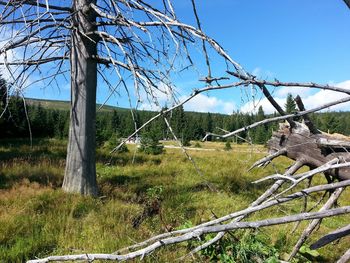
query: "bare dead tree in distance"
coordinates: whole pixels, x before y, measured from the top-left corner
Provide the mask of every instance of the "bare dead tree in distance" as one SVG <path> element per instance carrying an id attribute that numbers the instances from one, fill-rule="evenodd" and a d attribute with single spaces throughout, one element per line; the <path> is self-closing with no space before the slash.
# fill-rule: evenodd
<path id="1" fill-rule="evenodd" d="M 70 1 L 26 0 L 12 0 L 8 1 L 0 1 L 1 11 L 0 23 L 2 32 L 7 38 L 0 49 L 0 54 L 3 58 L 2 64 L 9 70 L 11 86 L 21 93 L 30 83 L 30 76 L 42 73 L 42 80 L 49 79 L 49 84 L 60 82 L 63 77 L 70 71 L 71 106 L 69 136 L 63 189 L 68 192 L 74 192 L 90 195 L 97 195 L 98 190 L 96 181 L 95 148 L 96 91 L 98 74 L 110 89 L 110 93 L 118 92 L 123 88 L 128 95 L 132 92 L 131 86 L 135 87 L 136 99 L 140 101 L 144 95 L 153 103 L 157 103 L 157 92 L 172 94 L 174 86 L 171 79 L 171 75 L 193 65 L 194 61 L 191 56 L 195 42 L 202 43 L 208 67 L 207 84 L 217 80 L 211 76 L 210 66 L 206 49 L 206 44 L 210 45 L 217 54 L 230 65 L 227 69 L 240 70 L 239 74 L 244 74 L 239 65 L 229 57 L 217 42 L 201 32 L 198 18 L 198 28 L 182 23 L 178 20 L 170 0 L 160 2 L 159 9 L 142 0 L 74 0 Z M 113 70 L 117 83 L 113 83 L 108 75 Z M 197 12 L 193 1 L 193 11 Z M 34 81 L 40 83 L 40 78 Z"/>

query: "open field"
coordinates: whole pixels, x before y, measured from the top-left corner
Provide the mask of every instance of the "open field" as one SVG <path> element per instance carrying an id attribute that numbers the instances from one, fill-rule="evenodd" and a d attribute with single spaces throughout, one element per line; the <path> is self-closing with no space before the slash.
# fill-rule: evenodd
<path id="1" fill-rule="evenodd" d="M 213 141 L 202 142 L 200 141 L 192 141 L 190 146 L 188 147 L 183 147 L 187 150 L 208 151 L 226 151 L 225 148 L 225 144 L 221 142 Z M 249 145 L 245 143 L 243 144 L 232 144 L 233 146 L 230 152 L 247 153 L 265 154 L 266 153 L 266 149 L 261 145 L 253 145 L 255 144 Z M 180 145 L 175 141 L 161 141 L 165 148 L 181 149 Z"/>
<path id="2" fill-rule="evenodd" d="M 223 151 L 225 143 L 200 142 L 200 149 L 215 149 L 211 151 L 189 151 L 201 170 L 203 175 L 199 175 L 180 150 L 167 148 L 164 154 L 153 156 L 134 152 L 135 145 L 128 145 L 130 152 L 109 156 L 108 149 L 100 148 L 97 152 L 97 171 L 100 190 L 100 197 L 96 199 L 67 194 L 60 190 L 64 172 L 66 145 L 65 141 L 49 139 L 34 141 L 33 147 L 29 147 L 28 140 L 0 140 L 0 262 L 21 262 L 27 259 L 55 254 L 73 254 L 89 252 L 109 253 L 164 231 L 197 224 L 218 216 L 247 207 L 253 201 L 263 192 L 268 183 L 255 185 L 250 182 L 288 166 L 288 160 L 281 158 L 273 166 L 246 172 L 252 163 L 265 154 L 262 145 L 253 149 L 246 145 L 232 145 L 233 151 Z M 276 254 L 283 258 L 297 240 L 300 229 L 294 234 L 289 234 L 294 225 L 287 225 L 251 231 L 238 231 L 227 237 L 222 244 L 185 260 L 196 262 L 220 261 L 225 262 L 276 262 L 274 256 Z M 194 246 L 195 242 L 187 243 L 162 249 L 145 258 L 145 262 L 173 262 Z M 336 244 L 318 250 L 320 257 L 313 258 L 313 262 L 333 262 L 348 249 L 350 241 L 349 237 Z M 301 212 L 302 201 L 291 203 L 262 212 L 249 218 L 256 219 Z M 349 222 L 350 216 L 346 215 L 333 219 L 326 219 L 318 231 L 309 242 L 314 241 L 317 237 Z M 160 207 L 142 218 L 143 211 L 155 204 Z M 340 202 L 350 199 L 349 188 L 343 195 Z M 309 198 L 309 208 L 318 200 Z M 308 262 L 305 257 L 299 256 L 298 262 Z M 209 190 L 208 185 L 214 186 L 215 191 Z"/>
<path id="3" fill-rule="evenodd" d="M 57 100 L 34 99 L 35 98 L 26 98 L 26 103 L 29 105 L 35 105 L 35 106 L 40 104 L 43 108 L 69 111 L 70 109 L 70 103 L 69 101 Z M 114 110 L 124 111 L 128 111 L 128 109 L 124 108 L 107 105 L 104 105 L 101 109 L 100 111 L 107 112 L 111 112 Z M 102 105 L 97 103 L 96 108 L 98 108 Z"/>

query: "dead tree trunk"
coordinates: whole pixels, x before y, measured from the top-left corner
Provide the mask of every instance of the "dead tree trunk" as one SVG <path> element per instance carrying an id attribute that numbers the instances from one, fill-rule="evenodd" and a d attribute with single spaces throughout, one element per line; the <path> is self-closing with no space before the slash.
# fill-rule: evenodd
<path id="1" fill-rule="evenodd" d="M 276 153 L 281 153 L 278 155 L 284 155 L 291 159 L 302 163 L 302 164 L 314 169 L 323 165 L 335 159 L 340 163 L 350 161 L 350 153 L 347 151 L 350 150 L 350 139 L 346 136 L 322 133 L 323 132 L 316 133 L 312 133 L 306 125 L 295 121 L 295 128 L 290 127 L 289 123 L 281 124 L 279 130 L 273 134 L 271 139 L 267 142 L 269 151 L 273 155 L 275 152 L 274 158 L 277 157 Z M 326 176 L 331 176 L 340 180 L 350 179 L 350 167 L 345 167 L 343 168 L 333 169 L 326 172 Z"/>
<path id="2" fill-rule="evenodd" d="M 93 42 L 93 36 L 88 37 L 83 33 L 93 32 L 95 27 L 93 23 L 95 20 L 95 16 L 87 11 L 90 4 L 97 2 L 90 0 L 75 0 L 73 3 L 73 10 L 76 14 L 73 19 L 73 24 L 74 28 L 71 34 L 71 42 L 72 40 L 70 61 L 71 65 L 71 102 L 70 123 L 65 174 L 63 185 L 63 189 L 68 192 L 74 192 L 87 195 L 97 195 L 96 169 L 95 166 L 95 138 L 96 100 L 97 70 L 97 63 L 92 59 L 97 52 L 96 45 L 97 41 Z"/>

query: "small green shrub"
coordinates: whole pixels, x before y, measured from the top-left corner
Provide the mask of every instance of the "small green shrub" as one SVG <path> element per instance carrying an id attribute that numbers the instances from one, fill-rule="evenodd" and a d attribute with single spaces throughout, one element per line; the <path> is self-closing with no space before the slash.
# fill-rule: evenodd
<path id="1" fill-rule="evenodd" d="M 321 261 L 321 258 L 319 253 L 315 250 L 311 250 L 309 246 L 305 245 L 304 245 L 300 248 L 299 253 L 300 255 L 313 262 L 320 261 Z"/>
<path id="2" fill-rule="evenodd" d="M 159 143 L 159 137 L 156 131 L 151 129 L 150 131 L 146 132 L 143 133 L 140 146 L 139 151 L 143 152 L 147 154 L 157 155 L 163 153 L 163 150 L 164 146 L 160 144 Z"/>
<path id="3" fill-rule="evenodd" d="M 153 186 L 155 187 L 151 187 L 146 190 L 146 195 L 148 199 L 152 200 L 156 199 L 160 200 L 162 196 L 163 191 L 163 187 L 161 186 Z"/>
<path id="4" fill-rule="evenodd" d="M 227 263 L 242 262 L 263 262 L 276 263 L 280 261 L 278 259 L 279 255 L 277 249 L 272 246 L 265 243 L 264 241 L 260 240 L 257 234 L 249 232 L 247 232 L 239 239 L 235 237 L 231 236 L 225 237 L 218 242 L 205 249 L 201 252 L 203 256 L 207 257 L 211 262 L 223 262 Z M 212 239 L 215 235 L 207 235 L 206 238 L 208 240 Z"/>
<path id="5" fill-rule="evenodd" d="M 99 209 L 98 208 L 98 203 L 96 200 L 88 198 L 84 198 L 78 202 L 74 207 L 72 213 L 72 217 L 76 219 L 82 218 L 87 216 L 91 211 Z"/>
<path id="6" fill-rule="evenodd" d="M 196 148 L 202 148 L 201 144 L 198 142 L 196 142 L 194 146 Z"/>
<path id="7" fill-rule="evenodd" d="M 184 146 L 188 146 L 186 147 L 191 146 L 190 140 L 188 136 L 189 135 L 183 135 L 181 139 L 181 141 L 183 145 Z"/>
<path id="8" fill-rule="evenodd" d="M 147 154 L 157 155 L 163 153 L 163 150 L 164 146 L 154 142 L 147 139 L 143 139 L 142 138 L 141 143 L 139 150 Z"/>
<path id="9" fill-rule="evenodd" d="M 227 151 L 232 150 L 232 147 L 230 141 L 227 141 L 225 144 L 224 150 Z"/>
<path id="10" fill-rule="evenodd" d="M 122 139 L 118 138 L 118 136 L 117 134 L 113 134 L 104 144 L 104 148 L 105 148 L 110 151 L 111 151 L 117 147 L 122 141 Z M 129 152 L 128 147 L 124 144 L 116 151 L 119 153 L 124 153 Z"/>

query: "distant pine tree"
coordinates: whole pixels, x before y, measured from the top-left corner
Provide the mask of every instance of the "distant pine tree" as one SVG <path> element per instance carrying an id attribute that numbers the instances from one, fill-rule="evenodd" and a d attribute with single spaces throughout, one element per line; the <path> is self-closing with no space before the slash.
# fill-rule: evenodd
<path id="1" fill-rule="evenodd" d="M 0 116 L 5 107 L 7 102 L 7 90 L 8 88 L 6 80 L 3 78 L 1 74 L 0 75 L 0 110 L 1 108 Z"/>
<path id="2" fill-rule="evenodd" d="M 163 145 L 162 145 L 158 142 L 162 135 L 162 133 L 159 126 L 152 124 L 148 130 L 142 133 L 141 142 L 141 144 L 139 150 L 144 153 L 149 154 L 155 155 L 160 154 L 163 152 Z"/>
<path id="3" fill-rule="evenodd" d="M 293 94 L 288 93 L 286 100 L 285 108 L 285 112 L 288 114 L 291 114 L 297 112 L 296 104 L 292 95 Z"/>
<path id="4" fill-rule="evenodd" d="M 254 143 L 263 144 L 266 142 L 268 134 L 268 130 L 266 125 L 262 125 L 250 131 L 251 132 L 251 136 L 253 139 Z M 261 121 L 265 119 L 265 114 L 262 106 L 259 106 L 257 114 L 255 117 L 255 121 Z"/>
<path id="5" fill-rule="evenodd" d="M 190 133 L 188 124 L 187 117 L 183 108 L 183 106 L 181 106 L 173 110 L 171 118 L 171 125 L 173 130 L 175 134 L 182 143 L 183 145 L 188 146 L 190 140 L 189 135 Z"/>
<path id="6" fill-rule="evenodd" d="M 5 129 L 6 137 L 28 137 L 29 135 L 29 131 L 27 118 L 27 114 L 26 110 L 24 106 L 24 102 L 21 97 L 17 96 L 19 95 L 15 95 L 10 97 L 8 102 L 8 106 L 4 115 L 6 128 Z"/>
<path id="7" fill-rule="evenodd" d="M 329 133 L 342 132 L 341 130 L 341 126 L 340 119 L 336 117 L 334 113 L 326 112 L 328 113 L 323 114 L 322 119 L 322 126 L 323 130 Z"/>
<path id="8" fill-rule="evenodd" d="M 113 132 L 118 133 L 120 128 L 121 123 L 121 119 L 117 111 L 115 110 L 113 110 L 112 118 L 111 120 L 111 124 L 112 128 L 111 126 Z"/>
<path id="9" fill-rule="evenodd" d="M 256 120 L 259 121 L 264 120 L 265 118 L 265 114 L 262 106 L 260 105 L 258 109 L 257 117 Z"/>
<path id="10" fill-rule="evenodd" d="M 208 112 L 205 119 L 205 128 L 206 132 L 213 132 L 213 119 L 211 113 Z"/>
<path id="11" fill-rule="evenodd" d="M 6 106 L 7 100 L 7 84 L 5 80 L 0 73 L 0 117 L 2 114 L 2 118 L 0 118 L 0 137 L 4 138 L 6 125 L 5 116 L 4 111 Z"/>
<path id="12" fill-rule="evenodd" d="M 47 123 L 47 115 L 48 111 L 43 108 L 40 103 L 34 108 L 31 118 L 31 124 L 32 132 L 34 137 L 44 137 L 48 135 L 48 131 L 49 129 Z"/>

